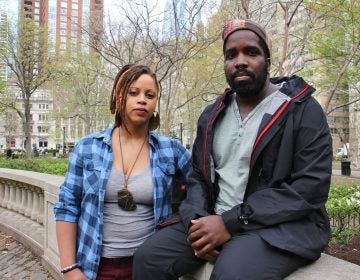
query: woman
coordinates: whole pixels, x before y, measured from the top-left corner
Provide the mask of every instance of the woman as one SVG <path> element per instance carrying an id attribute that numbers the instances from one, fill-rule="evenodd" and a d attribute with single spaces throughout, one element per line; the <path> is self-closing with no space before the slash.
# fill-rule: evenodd
<path id="1" fill-rule="evenodd" d="M 137 65 L 127 65 L 120 71 L 115 79 L 111 97 L 110 107 L 111 113 L 115 114 L 115 124 L 103 131 L 86 136 L 78 142 L 72 153 L 67 173 L 59 194 L 59 199 L 54 208 L 61 269 L 64 279 L 131 279 L 132 257 L 135 251 L 154 231 L 159 222 L 172 214 L 172 189 L 175 173 L 181 174 L 184 183 L 188 174 L 190 154 L 179 142 L 160 136 L 154 130 L 158 125 L 159 119 L 155 112 L 156 106 L 159 96 L 159 86 L 155 75 L 147 66 Z"/>

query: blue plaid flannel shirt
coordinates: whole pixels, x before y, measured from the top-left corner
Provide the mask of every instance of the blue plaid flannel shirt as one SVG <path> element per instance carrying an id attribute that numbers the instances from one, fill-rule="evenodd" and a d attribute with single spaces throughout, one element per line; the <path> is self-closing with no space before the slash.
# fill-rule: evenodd
<path id="1" fill-rule="evenodd" d="M 55 220 L 77 223 L 77 245 L 76 260 L 84 274 L 90 279 L 96 279 L 101 255 L 103 223 L 103 213 L 105 189 L 112 165 L 113 159 L 111 144 L 111 133 L 115 126 L 110 126 L 105 131 L 92 134 L 81 139 L 77 144 L 71 154 L 69 165 L 64 182 L 61 186 L 58 199 L 54 207 Z M 150 147 L 150 163 L 152 172 L 154 189 L 154 231 L 158 222 L 172 213 L 171 205 L 172 199 L 172 186 L 175 172 L 182 174 L 185 183 L 189 174 L 190 166 L 190 153 L 176 140 L 161 136 L 154 131 L 150 131 L 149 143 Z"/>

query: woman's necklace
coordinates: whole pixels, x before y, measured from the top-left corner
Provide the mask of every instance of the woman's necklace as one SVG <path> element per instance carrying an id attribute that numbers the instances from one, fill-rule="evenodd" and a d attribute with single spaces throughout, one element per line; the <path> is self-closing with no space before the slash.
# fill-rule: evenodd
<path id="1" fill-rule="evenodd" d="M 119 133 L 118 133 L 120 149 L 124 179 L 124 188 L 119 191 L 118 194 L 118 203 L 119 207 L 126 211 L 134 211 L 136 208 L 136 204 L 134 201 L 132 193 L 128 190 L 128 182 L 133 169 L 141 153 L 147 138 L 146 136 L 144 140 L 137 155 L 133 164 L 127 176 L 126 175 L 127 172 L 125 171 L 123 155 L 121 142 L 120 135 L 120 126 L 119 129 Z"/>

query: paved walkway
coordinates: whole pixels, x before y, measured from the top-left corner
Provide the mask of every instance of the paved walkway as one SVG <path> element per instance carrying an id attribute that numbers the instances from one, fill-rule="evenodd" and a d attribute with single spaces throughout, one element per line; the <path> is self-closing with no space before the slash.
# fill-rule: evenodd
<path id="1" fill-rule="evenodd" d="M 29 280 L 50 280 L 54 279 L 46 270 L 41 264 L 41 260 L 37 257 L 28 249 L 20 243 L 15 240 L 10 236 L 0 232 L 0 280 L 20 280 L 24 279 Z"/>
<path id="2" fill-rule="evenodd" d="M 360 177 L 360 170 L 351 170 L 351 177 Z M 333 175 L 340 176 L 341 174 L 341 170 L 339 169 L 333 169 L 332 172 Z"/>

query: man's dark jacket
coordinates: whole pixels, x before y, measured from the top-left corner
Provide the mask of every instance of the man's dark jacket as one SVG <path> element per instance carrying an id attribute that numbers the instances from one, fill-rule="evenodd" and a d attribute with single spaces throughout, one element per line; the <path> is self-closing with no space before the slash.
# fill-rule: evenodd
<path id="1" fill-rule="evenodd" d="M 311 260 L 317 260 L 330 239 L 330 229 L 328 217 L 325 207 L 331 179 L 332 153 L 331 137 L 325 115 L 320 105 L 311 95 L 315 90 L 299 77 L 293 76 L 289 77 L 271 79 L 271 83 L 278 84 L 285 82 L 280 91 L 289 96 L 291 100 L 285 103 L 272 115 L 264 115 L 254 145 L 250 161 L 249 179 L 247 185 L 243 204 L 235 206 L 222 214 L 226 226 L 231 235 L 255 229 L 263 239 L 271 245 L 294 253 Z M 219 191 L 215 176 L 212 146 L 214 125 L 229 103 L 233 92 L 228 90 L 217 99 L 215 103 L 207 107 L 199 118 L 197 134 L 193 149 L 192 170 L 186 198 L 181 205 L 180 212 L 183 221 L 187 227 L 192 219 L 214 214 L 214 207 Z"/>

